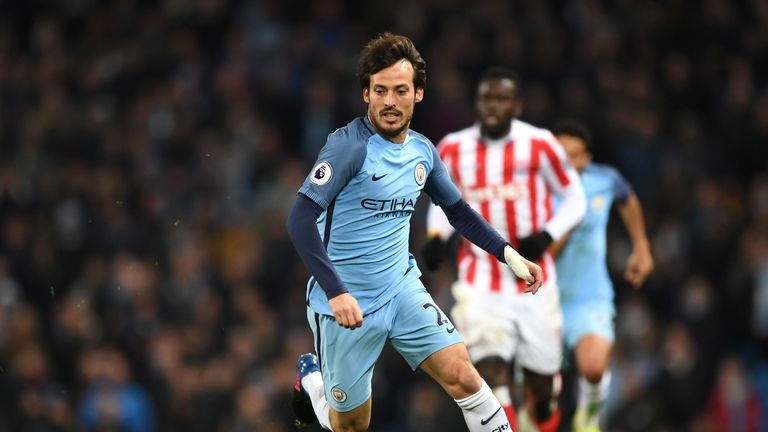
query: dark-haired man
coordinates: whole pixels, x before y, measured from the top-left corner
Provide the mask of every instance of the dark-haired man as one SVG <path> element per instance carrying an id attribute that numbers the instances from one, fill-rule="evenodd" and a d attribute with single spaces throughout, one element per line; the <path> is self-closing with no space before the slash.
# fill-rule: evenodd
<path id="1" fill-rule="evenodd" d="M 420 368 L 434 378 L 459 405 L 470 431 L 504 432 L 511 429 L 499 402 L 473 366 L 459 334 L 419 281 L 420 272 L 408 250 L 409 224 L 418 195 L 423 190 L 441 207 L 458 231 L 511 268 L 516 275 L 525 279 L 524 290 L 535 293 L 541 284 L 541 267 L 524 259 L 476 213 L 461 198 L 428 138 L 408 129 L 415 104 L 423 100 L 427 66 L 409 38 L 385 33 L 371 40 L 363 50 L 357 69 L 363 97 L 368 106 L 367 114 L 330 134 L 303 186 L 286 225 L 296 249 L 313 275 L 307 286 L 307 316 L 315 338 L 315 354 L 299 356 L 293 406 L 300 424 L 318 420 L 324 428 L 336 431 L 364 431 L 369 427 L 371 411 L 371 380 L 375 363 L 385 343 L 389 341 L 413 369 Z"/>
<path id="2" fill-rule="evenodd" d="M 493 256 L 467 242 L 463 242 L 458 257 L 458 279 L 452 288 L 456 302 L 451 316 L 464 337 L 471 357 L 480 373 L 492 388 L 514 425 L 516 415 L 510 391 L 512 361 L 523 369 L 525 409 L 519 415 L 520 430 L 535 428 L 542 432 L 556 431 L 560 421 L 560 412 L 555 402 L 555 378 L 560 369 L 562 356 L 561 331 L 562 318 L 553 259 L 547 249 L 554 240 L 558 240 L 582 219 L 585 209 L 583 192 L 577 173 L 570 165 L 564 151 L 551 133 L 516 119 L 522 112 L 520 80 L 514 72 L 499 67 L 486 70 L 479 81 L 476 97 L 478 121 L 475 125 L 447 135 L 438 146 L 439 154 L 462 193 L 463 198 L 497 230 L 505 234 L 514 247 L 526 258 L 537 261 L 543 269 L 544 285 L 536 296 L 522 295 L 526 288 L 499 267 Z M 431 207 L 428 217 L 428 238 L 424 256 L 428 267 L 435 267 L 445 255 L 445 240 L 454 233 L 441 214 Z M 555 195 L 563 200 L 556 212 L 551 203 Z"/>

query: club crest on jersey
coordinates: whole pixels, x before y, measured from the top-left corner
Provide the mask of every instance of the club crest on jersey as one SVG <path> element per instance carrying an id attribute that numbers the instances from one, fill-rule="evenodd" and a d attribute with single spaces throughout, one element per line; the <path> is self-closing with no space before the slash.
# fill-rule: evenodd
<path id="1" fill-rule="evenodd" d="M 345 402 L 347 399 L 347 394 L 342 390 L 337 387 L 335 387 L 331 389 L 331 394 L 333 398 L 336 402 L 341 403 Z"/>
<path id="2" fill-rule="evenodd" d="M 605 197 L 602 195 L 595 195 L 591 200 L 591 204 L 590 202 L 591 207 L 594 212 L 599 212 L 602 210 L 606 203 Z"/>
<path id="3" fill-rule="evenodd" d="M 332 176 L 332 168 L 328 162 L 323 161 L 314 167 L 311 174 L 310 181 L 313 183 L 321 186 L 329 182 Z"/>
<path id="4" fill-rule="evenodd" d="M 415 168 L 414 174 L 416 182 L 419 186 L 423 185 L 426 179 L 426 168 L 424 164 L 422 163 L 418 163 Z"/>

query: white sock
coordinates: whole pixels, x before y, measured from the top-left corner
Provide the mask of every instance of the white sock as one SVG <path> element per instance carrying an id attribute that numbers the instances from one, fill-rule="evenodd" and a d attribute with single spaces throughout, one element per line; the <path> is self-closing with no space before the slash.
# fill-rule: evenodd
<path id="1" fill-rule="evenodd" d="M 310 397 L 314 411 L 321 426 L 328 430 L 332 430 L 329 417 L 329 408 L 324 391 L 324 385 L 322 379 L 322 374 L 319 372 L 312 372 L 301 379 L 301 384 Z"/>
<path id="2" fill-rule="evenodd" d="M 603 375 L 599 383 L 593 384 L 588 381 L 582 376 L 579 377 L 578 390 L 578 396 L 577 409 L 583 409 L 585 410 L 596 405 L 601 406 L 608 396 L 611 378 L 611 374 L 610 371 L 606 371 Z"/>
<path id="3" fill-rule="evenodd" d="M 501 405 L 492 392 L 484 379 L 481 388 L 478 392 L 466 398 L 457 400 L 456 402 L 462 410 L 467 426 L 470 432 L 484 432 L 499 431 L 497 432 L 511 431 L 507 417 Z"/>

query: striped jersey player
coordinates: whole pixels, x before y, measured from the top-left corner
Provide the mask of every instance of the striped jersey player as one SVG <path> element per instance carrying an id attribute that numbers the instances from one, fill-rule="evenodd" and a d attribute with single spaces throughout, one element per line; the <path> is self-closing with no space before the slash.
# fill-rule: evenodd
<path id="1" fill-rule="evenodd" d="M 585 212 L 585 199 L 577 172 L 570 166 L 565 152 L 551 133 L 515 118 L 521 110 L 517 77 L 505 69 L 494 68 L 485 72 L 478 86 L 477 103 L 479 122 L 465 129 L 447 135 L 438 145 L 439 155 L 468 204 L 477 211 L 525 257 L 540 263 L 544 274 L 544 285 L 536 296 L 522 296 L 524 285 L 498 265 L 493 256 L 463 240 L 458 255 L 458 279 L 453 288 L 456 303 L 453 316 L 454 322 L 464 336 L 472 359 L 487 382 L 493 386 L 509 417 L 513 415 L 508 386 L 508 365 L 514 358 L 526 372 L 526 385 L 537 398 L 525 402 L 529 407 L 526 414 L 542 431 L 559 422 L 559 410 L 549 410 L 553 377 L 559 370 L 562 356 L 561 337 L 562 318 L 553 259 L 547 248 L 552 241 L 560 238 L 580 222 Z M 435 242 L 443 243 L 453 232 L 439 208 L 431 207 L 428 216 L 428 241 L 424 251 L 428 267 Z M 562 204 L 556 210 L 552 204 L 556 195 Z"/>
<path id="2" fill-rule="evenodd" d="M 459 186 L 465 200 L 500 232 L 505 233 L 514 247 L 519 239 L 545 229 L 554 238 L 559 238 L 580 220 L 579 212 L 553 212 L 553 195 L 565 195 L 578 187 L 578 179 L 574 184 L 568 164 L 564 162 L 564 153 L 550 132 L 515 119 L 508 135 L 498 140 L 485 139 L 481 136 L 479 124 L 448 135 L 440 143 L 438 149 L 441 158 L 447 166 L 455 183 Z M 477 289 L 491 291 L 522 291 L 523 282 L 507 272 L 502 271 L 501 264 L 476 246 L 463 242 L 458 263 L 462 280 Z M 553 260 L 548 252 L 542 256 L 541 264 L 546 280 L 556 281 Z M 441 212 L 431 212 L 435 215 Z"/>

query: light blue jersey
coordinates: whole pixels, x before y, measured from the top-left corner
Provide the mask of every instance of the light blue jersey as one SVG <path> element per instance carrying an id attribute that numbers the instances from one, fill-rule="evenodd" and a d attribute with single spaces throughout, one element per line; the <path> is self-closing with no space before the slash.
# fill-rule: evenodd
<path id="1" fill-rule="evenodd" d="M 325 209 L 316 223 L 332 263 L 349 293 L 357 300 L 364 314 L 374 311 L 422 275 L 409 251 L 410 218 L 423 188 L 437 204 L 450 205 L 459 201 L 460 193 L 450 180 L 433 144 L 421 134 L 409 130 L 404 144 L 394 144 L 376 133 L 366 117 L 360 117 L 329 135 L 326 144 L 320 152 L 315 166 L 299 191 Z M 314 278 L 310 278 L 307 288 L 308 306 L 318 314 L 332 315 L 326 295 Z"/>
<path id="2" fill-rule="evenodd" d="M 597 333 L 613 341 L 612 321 L 615 313 L 613 304 L 614 290 L 607 268 L 606 258 L 607 242 L 607 229 L 611 207 L 614 201 L 623 202 L 633 193 L 631 186 L 616 169 L 607 165 L 591 163 L 580 174 L 586 197 L 587 209 L 584 219 L 571 234 L 556 260 L 556 268 L 564 319 L 564 340 L 570 348 L 583 336 L 588 333 Z"/>

